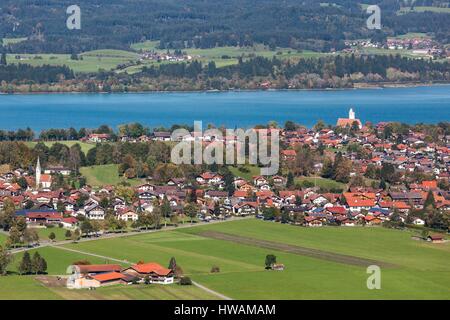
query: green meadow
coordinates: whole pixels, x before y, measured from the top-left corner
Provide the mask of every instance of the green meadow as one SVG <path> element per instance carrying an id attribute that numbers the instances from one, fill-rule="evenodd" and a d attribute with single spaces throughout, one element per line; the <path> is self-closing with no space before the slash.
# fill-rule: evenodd
<path id="1" fill-rule="evenodd" d="M 295 179 L 295 183 L 303 184 L 306 183 L 328 190 L 333 190 L 340 189 L 345 190 L 346 186 L 344 183 L 341 183 L 333 180 L 320 177 L 300 177 Z"/>
<path id="2" fill-rule="evenodd" d="M 94 186 L 117 185 L 122 182 L 130 183 L 128 184 L 132 185 L 138 185 L 143 181 L 139 179 L 127 179 L 119 176 L 118 171 L 118 165 L 114 164 L 110 164 L 108 165 L 98 165 L 80 168 L 80 172 L 86 179 L 88 185 Z"/>
<path id="3" fill-rule="evenodd" d="M 65 235 L 67 229 L 56 227 L 52 227 L 54 228 L 36 228 L 37 233 L 38 231 L 39 239 L 42 241 L 49 241 L 49 235 L 53 232 L 56 236 L 55 240 L 58 241 L 66 240 Z"/>
<path id="4" fill-rule="evenodd" d="M 3 38 L 2 41 L 3 45 L 6 46 L 22 42 L 27 40 L 26 36 L 21 38 Z"/>
<path id="5" fill-rule="evenodd" d="M 182 229 L 65 245 L 69 249 L 83 251 L 78 253 L 55 248 L 43 248 L 38 251 L 47 259 L 50 274 L 63 274 L 70 263 L 80 259 L 87 259 L 94 263 L 115 262 L 88 255 L 93 254 L 132 262 L 141 261 L 152 261 L 167 265 L 171 257 L 175 257 L 185 274 L 210 289 L 235 299 L 450 299 L 450 244 L 432 244 L 411 239 L 412 232 L 386 229 L 379 227 L 338 227 L 306 228 L 261 221 L 254 218 Z M 381 290 L 368 290 L 366 284 L 368 276 L 366 270 L 367 266 L 345 263 L 319 257 L 306 256 L 281 249 L 268 249 L 256 244 L 245 244 L 211 238 L 205 231 L 268 241 L 272 243 L 292 245 L 327 253 L 339 254 L 372 260 L 381 264 Z M 105 298 L 130 299 L 145 299 L 156 293 L 163 299 L 170 298 L 160 293 L 147 291 L 141 287 L 126 287 L 114 286 L 95 291 Z M 55 296 L 70 299 L 88 298 L 84 290 L 71 294 L 62 288 L 48 292 L 48 288 L 40 287 L 42 298 Z M 285 265 L 285 271 L 267 271 L 263 268 L 266 254 L 275 254 L 278 262 Z M 22 286 L 39 287 L 33 280 L 26 282 L 18 276 L 4 277 L 6 283 L 19 279 L 21 283 L 13 291 L 14 296 L 21 296 L 17 292 Z M 220 273 L 210 273 L 212 266 L 220 267 Z M 169 288 L 178 291 L 179 286 L 175 285 Z M 184 293 L 177 291 L 176 295 L 183 297 Z M 12 272 L 17 267 L 11 266 Z"/>
<path id="6" fill-rule="evenodd" d="M 398 14 L 403 14 L 413 12 L 425 12 L 430 11 L 428 12 L 445 13 L 450 13 L 450 8 L 427 6 L 414 6 L 411 10 L 411 7 L 404 7 L 397 11 Z"/>
<path id="7" fill-rule="evenodd" d="M 248 181 L 252 181 L 254 176 L 259 176 L 260 174 L 260 168 L 256 166 L 252 165 L 244 165 L 239 167 L 229 166 L 228 167 L 231 173 L 236 177 L 240 177 Z M 244 171 L 239 170 L 239 168 L 243 169 Z"/>
<path id="8" fill-rule="evenodd" d="M 0 234 L 0 245 L 1 245 L 6 241 L 7 237 L 5 234 L 1 233 Z"/>
<path id="9" fill-rule="evenodd" d="M 95 147 L 95 144 L 78 141 L 74 141 L 70 140 L 72 141 L 47 141 L 43 142 L 46 146 L 50 148 L 53 144 L 58 143 L 63 144 L 69 147 L 69 148 L 75 144 L 79 144 L 83 153 L 86 155 L 89 150 Z M 28 147 L 33 148 L 38 143 L 36 142 L 25 142 Z"/>
<path id="10" fill-rule="evenodd" d="M 139 55 L 132 52 L 120 50 L 97 50 L 82 53 L 83 60 L 71 60 L 69 54 L 7 54 L 7 62 L 11 64 L 16 64 L 20 63 L 25 64 L 29 64 L 34 66 L 49 65 L 65 65 L 72 69 L 77 73 L 97 72 L 102 69 L 108 71 L 116 68 L 118 65 L 138 60 Z"/>

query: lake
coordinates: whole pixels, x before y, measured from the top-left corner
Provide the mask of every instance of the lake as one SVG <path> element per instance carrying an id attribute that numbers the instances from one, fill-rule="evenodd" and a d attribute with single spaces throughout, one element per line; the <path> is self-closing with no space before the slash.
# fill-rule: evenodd
<path id="1" fill-rule="evenodd" d="M 0 95 L 0 129 L 7 130 L 29 127 L 36 131 L 48 128 L 93 128 L 105 123 L 116 129 L 119 124 L 138 122 L 151 127 L 160 126 L 169 126 L 173 124 L 186 124 L 193 125 L 193 120 L 202 120 L 205 128 L 209 122 L 218 126 L 224 125 L 229 128 L 240 127 L 247 127 L 257 124 L 265 124 L 272 120 L 277 121 L 282 126 L 287 119 L 310 127 L 320 120 L 334 125 L 338 117 L 347 117 L 349 108 L 353 108 L 358 118 L 364 122 L 397 121 L 411 124 L 420 122 L 435 123 L 442 121 L 450 121 L 450 85 L 402 88 L 342 90 L 310 91 L 274 91 L 206 93 L 145 93 L 111 94 L 46 94 L 24 95 Z"/>

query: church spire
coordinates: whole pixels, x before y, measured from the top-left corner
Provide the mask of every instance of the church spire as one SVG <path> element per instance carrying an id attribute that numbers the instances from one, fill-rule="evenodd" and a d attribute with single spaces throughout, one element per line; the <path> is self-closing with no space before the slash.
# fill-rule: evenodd
<path id="1" fill-rule="evenodd" d="M 352 108 L 350 108 L 349 113 L 349 119 L 354 120 L 356 119 L 355 114 L 355 113 Z"/>
<path id="2" fill-rule="evenodd" d="M 40 186 L 41 176 L 41 170 L 40 159 L 38 156 L 36 167 L 35 178 L 36 176 L 36 188 L 37 190 Z"/>

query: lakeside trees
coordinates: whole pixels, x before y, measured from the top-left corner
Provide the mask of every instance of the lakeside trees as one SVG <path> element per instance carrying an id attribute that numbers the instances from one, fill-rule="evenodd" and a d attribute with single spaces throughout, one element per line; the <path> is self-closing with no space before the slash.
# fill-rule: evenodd
<path id="1" fill-rule="evenodd" d="M 58 73 L 59 77 L 40 81 L 33 80 L 36 72 L 40 78 L 42 71 L 39 67 L 29 67 L 27 73 L 12 73 L 16 76 L 2 74 L 0 65 L 0 91 L 53 91 L 100 92 L 157 91 L 184 91 L 201 90 L 258 89 L 265 88 L 261 83 L 266 83 L 269 87 L 280 89 L 323 88 L 349 88 L 359 83 L 408 82 L 440 81 L 445 82 L 450 81 L 450 63 L 408 58 L 397 55 L 340 55 L 291 61 L 276 58 L 254 57 L 246 59 L 240 58 L 237 64 L 228 65 L 220 68 L 212 67 L 213 63 L 203 65 L 198 61 L 153 65 L 149 67 L 145 66 L 140 71 L 133 74 L 109 72 L 91 75 L 79 74 L 75 76 L 65 74 L 66 71 Z M 146 128 L 132 124 L 120 127 L 119 133 L 125 133 L 132 138 L 149 132 Z M 48 136 L 61 137 L 62 132 L 44 132 Z M 69 134 L 63 133 L 67 138 L 77 137 L 76 131 L 72 130 Z"/>

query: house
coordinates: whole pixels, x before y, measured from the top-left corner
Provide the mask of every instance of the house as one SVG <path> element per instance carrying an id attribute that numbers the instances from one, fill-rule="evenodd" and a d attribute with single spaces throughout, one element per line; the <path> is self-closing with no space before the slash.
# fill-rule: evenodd
<path id="1" fill-rule="evenodd" d="M 433 234 L 435 235 L 430 235 L 427 237 L 427 241 L 434 243 L 442 243 L 444 242 L 444 238 L 443 236 L 438 234 Z"/>
<path id="2" fill-rule="evenodd" d="M 73 228 L 77 225 L 78 221 L 75 217 L 70 217 L 68 218 L 64 218 L 61 220 L 61 224 L 66 228 Z"/>
<path id="3" fill-rule="evenodd" d="M 348 207 L 351 212 L 361 212 L 361 210 L 369 210 L 374 206 L 375 206 L 376 201 L 376 197 L 375 193 L 353 193 L 347 192 L 343 194 L 344 198 L 345 201 Z"/>
<path id="4" fill-rule="evenodd" d="M 127 208 L 126 208 L 119 211 L 117 216 L 119 220 L 128 221 L 137 221 L 139 217 L 139 215 L 131 209 Z"/>
<path id="5" fill-rule="evenodd" d="M 68 168 L 66 168 L 62 166 L 49 166 L 51 167 L 47 167 L 44 171 L 44 173 L 49 175 L 56 174 L 60 174 L 64 176 L 68 176 L 71 174 L 72 170 Z"/>
<path id="6" fill-rule="evenodd" d="M 73 265 L 69 267 L 70 271 L 72 274 L 68 279 L 66 284 L 67 288 L 72 289 L 94 288 L 109 284 L 114 284 L 121 281 L 126 278 L 118 275 L 120 275 L 121 266 L 116 264 L 105 264 L 101 265 Z"/>
<path id="7" fill-rule="evenodd" d="M 169 132 L 154 132 L 153 135 L 153 140 L 158 141 L 171 141 L 171 133 Z"/>
<path id="8" fill-rule="evenodd" d="M 80 279 L 80 286 L 84 287 L 95 288 L 110 285 L 123 284 L 127 284 L 132 282 L 134 278 L 130 276 L 117 272 L 111 272 L 109 273 L 105 273 L 94 275 L 88 275 Z"/>
<path id="9" fill-rule="evenodd" d="M 105 210 L 98 204 L 94 202 L 93 202 L 88 205 L 82 210 L 76 213 L 80 213 L 83 215 L 88 219 L 93 220 L 104 220 L 105 216 Z"/>
<path id="10" fill-rule="evenodd" d="M 222 183 L 222 181 L 223 177 L 219 174 L 211 172 L 206 172 L 196 177 L 196 181 L 200 184 L 218 185 L 218 184 Z"/>
<path id="11" fill-rule="evenodd" d="M 52 210 L 45 209 L 43 210 L 24 210 L 16 211 L 16 216 L 24 216 L 26 219 L 27 223 L 32 224 L 57 224 L 61 222 L 63 218 L 63 217 L 62 213 Z"/>
<path id="12" fill-rule="evenodd" d="M 241 202 L 243 203 L 239 203 L 233 206 L 233 213 L 237 215 L 243 216 L 250 215 L 254 215 L 256 214 L 258 210 L 257 211 L 258 206 L 257 203 L 249 202 Z"/>
<path id="13" fill-rule="evenodd" d="M 289 150 L 281 150 L 282 160 L 287 161 L 294 161 L 296 158 L 296 151 L 291 149 L 287 149 Z"/>
<path id="14" fill-rule="evenodd" d="M 324 225 L 319 217 L 315 217 L 310 216 L 306 217 L 305 218 L 305 226 L 316 227 L 320 227 Z"/>
<path id="15" fill-rule="evenodd" d="M 149 263 L 137 264 L 125 269 L 124 269 L 122 273 L 128 275 L 136 277 L 143 279 L 147 277 L 149 278 L 150 283 L 163 284 L 172 284 L 174 281 L 174 275 L 172 270 L 163 267 L 157 263 L 151 262 Z"/>
<path id="16" fill-rule="evenodd" d="M 268 183 L 267 179 L 262 176 L 257 176 L 253 177 L 253 184 L 256 186 L 267 185 Z"/>
<path id="17" fill-rule="evenodd" d="M 210 198 L 217 202 L 224 199 L 228 198 L 228 193 L 225 191 L 224 191 L 209 190 L 205 192 L 205 198 Z"/>
<path id="18" fill-rule="evenodd" d="M 88 141 L 94 143 L 99 143 L 108 141 L 110 139 L 110 135 L 108 134 L 99 134 L 93 133 L 88 136 Z"/>
<path id="19" fill-rule="evenodd" d="M 286 183 L 286 179 L 284 177 L 276 175 L 272 177 L 273 184 L 276 186 L 282 186 Z"/>

